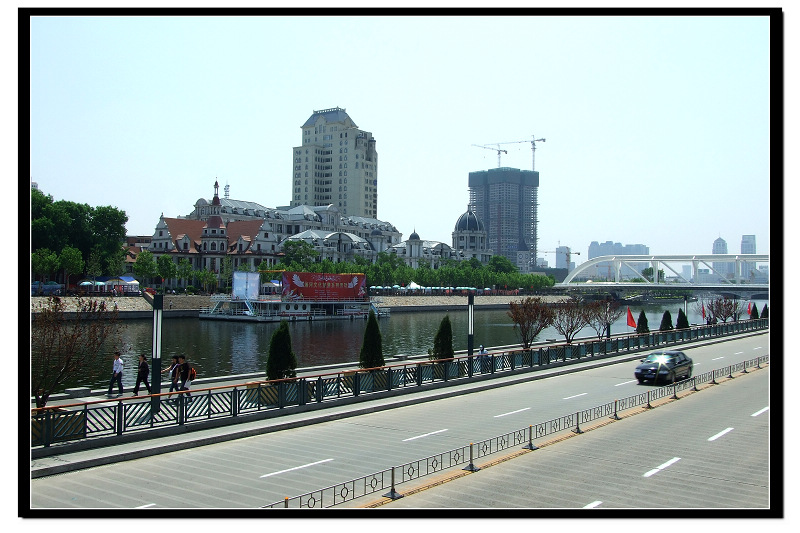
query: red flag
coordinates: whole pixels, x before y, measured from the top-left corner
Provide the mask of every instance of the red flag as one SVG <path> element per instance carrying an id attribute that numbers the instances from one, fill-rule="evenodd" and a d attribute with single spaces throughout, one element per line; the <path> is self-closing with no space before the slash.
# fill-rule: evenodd
<path id="1" fill-rule="evenodd" d="M 704 321 L 706 318 L 706 316 L 704 304 L 702 304 L 702 317 Z"/>
<path id="2" fill-rule="evenodd" d="M 637 325 L 632 315 L 630 308 L 628 306 L 627 311 L 627 325 L 631 327 L 637 327 Z"/>
<path id="3" fill-rule="evenodd" d="M 748 308 L 747 312 L 749 316 L 751 313 L 751 302 L 748 302 Z"/>

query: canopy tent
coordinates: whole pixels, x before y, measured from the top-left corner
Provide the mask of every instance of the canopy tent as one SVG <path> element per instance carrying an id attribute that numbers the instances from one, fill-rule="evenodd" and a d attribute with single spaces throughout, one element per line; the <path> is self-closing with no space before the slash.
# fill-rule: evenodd
<path id="1" fill-rule="evenodd" d="M 134 285 L 138 286 L 139 282 L 133 278 L 125 276 L 126 277 L 119 277 L 110 279 L 105 281 L 105 285 L 110 286 L 127 285 L 134 286 Z"/>
<path id="2" fill-rule="evenodd" d="M 407 288 L 409 290 L 418 290 L 424 288 L 412 280 L 408 285 Z"/>

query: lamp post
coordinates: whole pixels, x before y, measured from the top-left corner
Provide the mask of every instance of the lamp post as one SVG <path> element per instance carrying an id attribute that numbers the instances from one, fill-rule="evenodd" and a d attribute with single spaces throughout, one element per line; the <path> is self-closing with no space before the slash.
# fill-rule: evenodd
<path id="1" fill-rule="evenodd" d="M 474 340 L 474 291 L 470 290 L 468 293 L 468 329 L 467 352 L 468 356 L 473 356 Z"/>
<path id="2" fill-rule="evenodd" d="M 161 393 L 161 332 L 163 308 L 163 294 L 157 294 L 153 296 L 153 335 L 151 365 L 152 372 L 151 385 L 152 394 L 157 395 Z M 151 399 L 151 407 L 152 413 L 158 413 L 160 409 L 160 396 L 153 396 Z"/>

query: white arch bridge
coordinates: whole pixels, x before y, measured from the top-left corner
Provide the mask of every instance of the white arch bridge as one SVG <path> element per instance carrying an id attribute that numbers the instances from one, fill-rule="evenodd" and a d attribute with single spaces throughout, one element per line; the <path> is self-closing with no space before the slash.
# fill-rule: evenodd
<path id="1" fill-rule="evenodd" d="M 707 255 L 617 255 L 597 257 L 579 265 L 556 287 L 571 289 L 606 290 L 613 293 L 628 290 L 684 289 L 739 295 L 768 294 L 769 290 L 768 277 L 757 268 L 769 264 L 769 254 L 709 254 Z M 585 280 L 590 274 L 596 275 L 598 266 L 602 267 L 601 271 L 612 281 L 598 282 Z M 645 279 L 640 272 L 644 263 L 653 269 L 653 281 Z M 671 272 L 676 276 L 670 281 L 661 280 L 657 273 L 661 270 Z M 684 265 L 691 265 L 690 280 L 684 276 L 683 269 Z M 629 281 L 637 277 L 639 281 Z"/>

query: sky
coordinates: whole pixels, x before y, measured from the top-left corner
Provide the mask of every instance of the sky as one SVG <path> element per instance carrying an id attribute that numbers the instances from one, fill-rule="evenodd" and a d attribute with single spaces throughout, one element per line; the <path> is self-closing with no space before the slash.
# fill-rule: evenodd
<path id="1" fill-rule="evenodd" d="M 214 181 L 230 186 L 230 197 L 273 207 L 290 205 L 293 147 L 301 144 L 301 125 L 317 110 L 342 106 L 359 127 L 374 134 L 378 155 L 378 218 L 393 223 L 406 239 L 415 229 L 423 239 L 450 242 L 455 222 L 468 206 L 468 172 L 498 167 L 497 150 L 476 147 L 502 143 L 501 166 L 531 170 L 531 139 L 547 139 L 536 143 L 535 168 L 539 173 L 539 251 L 571 246 L 575 263 L 586 261 L 591 241 L 647 245 L 651 254 L 710 254 L 715 238 L 727 240 L 729 253 L 739 253 L 742 234 L 756 234 L 757 253 L 770 253 L 770 192 L 781 180 L 770 181 L 770 25 L 767 17 L 534 16 L 343 16 L 195 17 L 191 16 L 45 17 L 31 19 L 30 92 L 30 179 L 56 200 L 114 206 L 128 213 L 128 235 L 152 235 L 159 217 L 188 216 L 198 198 L 212 198 Z M 555 254 L 539 254 L 554 266 Z"/>

